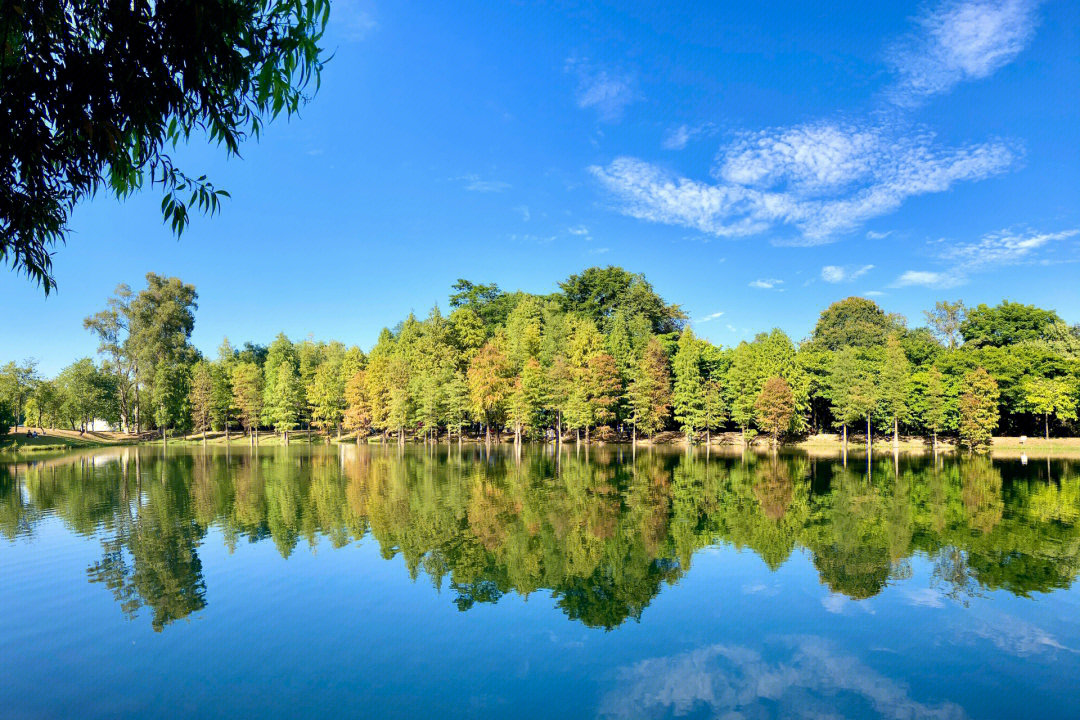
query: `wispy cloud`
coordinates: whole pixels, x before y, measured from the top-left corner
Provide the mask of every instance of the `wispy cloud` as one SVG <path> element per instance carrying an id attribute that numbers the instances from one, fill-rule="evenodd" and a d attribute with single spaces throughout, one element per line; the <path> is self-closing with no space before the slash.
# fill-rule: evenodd
<path id="1" fill-rule="evenodd" d="M 839 266 L 831 265 L 823 267 L 821 271 L 821 277 L 825 282 L 834 283 L 850 282 L 864 275 L 875 267 L 871 264 L 859 266 Z"/>
<path id="2" fill-rule="evenodd" d="M 510 188 L 510 184 L 502 181 L 482 179 L 478 174 L 467 174 L 453 179 L 463 183 L 464 190 L 475 192 L 482 192 L 486 193 L 495 192 L 502 192 Z"/>
<path id="3" fill-rule="evenodd" d="M 749 287 L 761 289 L 777 289 L 778 286 L 784 283 L 784 281 L 779 279 L 758 279 L 748 283 Z"/>
<path id="4" fill-rule="evenodd" d="M 1014 164 L 1022 151 L 1014 145 L 1000 140 L 954 147 L 941 147 L 929 131 L 907 136 L 886 125 L 863 126 L 822 123 L 743 134 L 720 150 L 714 170 L 715 184 L 678 176 L 648 162 L 629 157 L 618 158 L 606 166 L 591 166 L 590 172 L 613 194 L 619 212 L 639 219 L 688 227 L 723 237 L 747 236 L 786 226 L 798 231 L 797 241 L 807 244 L 827 242 L 868 220 L 896 210 L 910 197 L 947 191 L 958 182 L 980 180 L 1001 173 Z"/>
<path id="5" fill-rule="evenodd" d="M 598 715 L 605 718 L 678 717 L 768 717 L 819 718 L 843 716 L 837 708 L 863 708 L 862 714 L 885 718 L 907 718 L 911 720 L 958 720 L 968 717 L 962 707 L 951 702 L 923 703 L 911 697 L 908 687 L 879 673 L 854 657 L 838 653 L 825 639 L 813 636 L 768 639 L 761 648 L 719 644 L 705 646 L 670 656 L 647 658 L 617 669 L 614 686 L 602 696 Z"/>
<path id="6" fill-rule="evenodd" d="M 611 249 L 607 247 L 599 247 L 597 248 L 593 248 L 588 250 L 588 254 L 593 255 L 599 255 L 608 253 Z"/>
<path id="7" fill-rule="evenodd" d="M 689 142 L 707 134 L 711 134 L 715 127 L 713 123 L 705 123 L 694 126 L 683 124 L 669 129 L 664 135 L 662 142 L 662 148 L 669 150 L 681 150 L 685 148 Z"/>
<path id="8" fill-rule="evenodd" d="M 1080 236 L 1080 230 L 1073 229 L 1052 233 L 1032 231 L 1004 230 L 987 234 L 977 241 L 965 243 L 946 244 L 942 240 L 943 247 L 938 254 L 938 261 L 948 266 L 942 271 L 908 270 L 893 282 L 892 287 L 905 287 L 915 285 L 938 288 L 949 288 L 965 283 L 969 275 L 992 270 L 999 267 L 1038 261 L 1037 252 L 1050 244 Z"/>
<path id="9" fill-rule="evenodd" d="M 567 228 L 567 230 L 570 234 L 578 236 L 589 236 L 590 233 L 588 227 L 582 225 L 578 225 Z"/>
<path id="10" fill-rule="evenodd" d="M 891 99 L 902 105 L 913 104 L 925 97 L 946 92 L 960 82 L 985 78 L 1011 61 L 1027 46 L 1034 34 L 1037 23 L 1037 0 L 953 0 L 927 10 L 915 18 L 915 30 L 892 44 L 886 52 L 886 60 L 899 78 L 890 95 Z"/>
<path id="11" fill-rule="evenodd" d="M 347 39 L 351 41 L 357 41 L 365 39 L 379 27 L 375 15 L 374 4 L 365 0 L 334 0 L 332 11 L 332 25 Z"/>
<path id="12" fill-rule="evenodd" d="M 593 66 L 586 59 L 568 58 L 565 64 L 565 70 L 578 76 L 576 99 L 579 108 L 596 110 L 601 120 L 608 122 L 615 122 L 621 119 L 623 112 L 628 105 L 640 99 L 629 76 Z"/>
<path id="13" fill-rule="evenodd" d="M 725 312 L 721 311 L 717 311 L 703 317 L 695 321 L 695 323 L 700 324 L 710 322 L 723 316 Z"/>
<path id="14" fill-rule="evenodd" d="M 709 181 L 687 177 L 645 160 L 624 156 L 588 169 L 614 197 L 616 209 L 626 215 L 653 222 L 688 227 L 722 237 L 751 236 L 787 228 L 794 236 L 775 239 L 782 243 L 813 244 L 829 242 L 875 218 L 897 211 L 909 198 L 948 191 L 958 184 L 983 180 L 1013 168 L 1024 154 L 1021 144 L 1000 138 L 950 146 L 939 143 L 931 130 L 914 125 L 902 108 L 925 96 L 945 92 L 960 81 L 985 77 L 1016 57 L 1035 33 L 1037 0 L 947 0 L 915 17 L 912 32 L 890 44 L 884 56 L 899 78 L 888 93 L 900 108 L 858 119 L 828 120 L 742 132 L 720 148 Z M 694 129 L 684 124 L 670 130 L 663 142 L 665 149 L 679 149 L 692 140 Z M 869 232 L 869 239 L 883 239 L 889 233 Z"/>
<path id="15" fill-rule="evenodd" d="M 876 240 L 885 238 L 892 234 L 892 231 L 879 232 L 873 231 L 867 231 L 866 236 L 869 239 Z"/>
<path id="16" fill-rule="evenodd" d="M 520 214 L 522 218 L 523 222 L 528 222 L 531 217 L 530 208 L 526 205 L 522 205 L 515 208 Z"/>

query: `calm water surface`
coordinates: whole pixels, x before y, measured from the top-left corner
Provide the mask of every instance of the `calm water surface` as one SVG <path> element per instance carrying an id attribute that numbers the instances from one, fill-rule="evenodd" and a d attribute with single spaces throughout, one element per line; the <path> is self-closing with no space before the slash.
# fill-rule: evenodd
<path id="1" fill-rule="evenodd" d="M 1080 463 L 1065 461 L 865 457 L 843 464 L 799 455 L 727 457 L 610 449 L 495 451 L 324 447 L 245 451 L 126 448 L 0 465 L 0 715 L 5 718 L 222 717 L 513 717 L 517 718 L 806 717 L 964 718 L 1080 716 Z"/>

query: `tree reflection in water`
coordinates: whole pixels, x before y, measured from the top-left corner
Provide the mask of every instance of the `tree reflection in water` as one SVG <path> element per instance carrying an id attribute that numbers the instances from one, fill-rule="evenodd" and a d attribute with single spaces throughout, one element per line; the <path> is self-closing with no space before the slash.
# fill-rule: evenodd
<path id="1" fill-rule="evenodd" d="M 109 588 L 126 614 L 147 607 L 155 630 L 206 607 L 206 587 L 197 550 L 213 527 L 232 550 L 239 541 L 272 542 L 286 559 L 301 542 L 342 547 L 369 535 L 376 540 L 384 558 L 402 557 L 412 579 L 425 575 L 436 588 L 448 587 L 461 611 L 515 593 L 549 592 L 566 615 L 591 627 L 613 628 L 641 614 L 661 589 L 689 572 L 695 551 L 719 543 L 752 550 L 774 571 L 800 549 L 807 551 L 824 585 L 855 600 L 873 597 L 891 582 L 910 576 L 910 559 L 918 553 L 933 562 L 933 579 L 959 601 L 998 588 L 1020 595 L 1069 587 L 1080 569 L 1080 479 L 1073 462 L 1054 461 L 1051 482 L 1017 464 L 980 457 L 892 459 L 848 465 L 798 454 L 725 456 L 606 448 L 556 453 L 550 448 L 486 452 L 482 449 L 349 447 L 245 452 L 126 449 L 0 466 L 0 534 L 13 539 L 32 535 L 47 517 L 58 516 L 71 531 L 100 539 L 101 559 L 88 567 L 88 578 Z"/>

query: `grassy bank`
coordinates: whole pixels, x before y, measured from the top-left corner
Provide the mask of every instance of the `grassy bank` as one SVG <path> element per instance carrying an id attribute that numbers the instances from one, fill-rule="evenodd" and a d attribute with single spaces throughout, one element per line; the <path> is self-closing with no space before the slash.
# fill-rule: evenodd
<path id="1" fill-rule="evenodd" d="M 137 439 L 122 433 L 104 432 L 82 432 L 58 429 L 36 430 L 37 437 L 27 437 L 26 428 L 20 428 L 19 432 L 11 432 L 0 440 L 0 451 L 7 453 L 24 453 L 47 452 L 137 444 Z"/>

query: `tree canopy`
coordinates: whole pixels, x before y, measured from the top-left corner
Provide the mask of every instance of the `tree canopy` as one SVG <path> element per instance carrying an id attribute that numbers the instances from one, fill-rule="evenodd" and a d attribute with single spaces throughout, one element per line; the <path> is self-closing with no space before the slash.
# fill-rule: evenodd
<path id="1" fill-rule="evenodd" d="M 122 199 L 146 185 L 162 189 L 162 216 L 178 236 L 187 226 L 191 210 L 215 213 L 226 194 L 203 175 L 187 173 L 175 164 L 170 151 L 197 133 L 234 156 L 245 139 L 259 136 L 265 122 L 284 112 L 291 116 L 306 101 L 308 88 L 317 86 L 325 58 L 319 44 L 329 16 L 330 0 L 220 0 L 204 3 L 170 0 L 151 2 L 102 2 L 98 0 L 17 0 L 2 4 L 3 52 L 0 74 L 0 258 L 50 292 L 55 286 L 51 248 L 67 239 L 68 217 L 77 203 L 103 189 Z"/>

